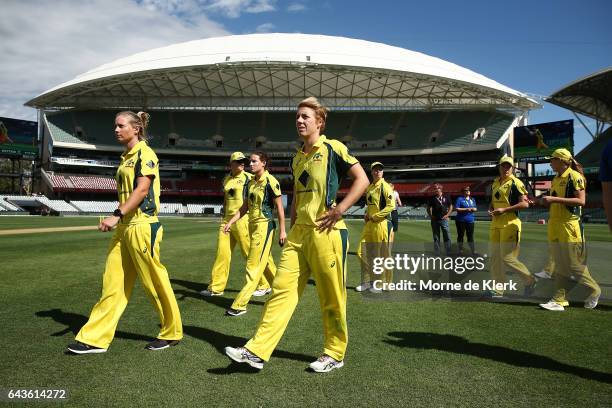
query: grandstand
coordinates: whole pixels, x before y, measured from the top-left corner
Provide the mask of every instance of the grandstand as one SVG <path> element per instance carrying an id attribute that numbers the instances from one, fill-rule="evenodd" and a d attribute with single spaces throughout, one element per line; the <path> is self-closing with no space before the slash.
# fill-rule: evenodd
<path id="1" fill-rule="evenodd" d="M 116 199 L 114 173 L 122 147 L 116 144 L 113 127 L 115 113 L 125 109 L 150 111 L 152 118 L 149 129 L 150 143 L 159 156 L 162 193 L 162 215 L 220 214 L 223 197 L 221 183 L 228 170 L 227 159 L 232 151 L 268 150 L 272 158 L 271 172 L 280 180 L 283 191 L 292 193 L 289 158 L 299 146 L 294 123 L 295 105 L 305 97 L 315 95 L 331 110 L 325 134 L 343 141 L 367 168 L 372 161 L 384 160 L 387 180 L 391 181 L 408 207 L 400 210 L 402 217 L 424 217 L 422 206 L 436 181 L 444 183 L 446 192 L 456 196 L 466 184 L 472 187 L 474 196 L 484 197 L 489 180 L 495 175 L 495 163 L 500 154 L 512 152 L 512 127 L 526 124 L 529 110 L 540 107 L 533 99 L 468 69 L 421 53 L 377 43 L 339 37 L 298 34 L 253 34 L 198 40 L 143 52 L 95 68 L 34 98 L 26 104 L 41 110 L 42 167 L 40 191 L 57 202 L 53 204 L 65 214 L 73 206 L 78 213 L 104 213 Z M 348 212 L 359 217 L 364 208 L 358 206 Z M 346 194 L 349 183 L 342 183 L 338 196 Z"/>

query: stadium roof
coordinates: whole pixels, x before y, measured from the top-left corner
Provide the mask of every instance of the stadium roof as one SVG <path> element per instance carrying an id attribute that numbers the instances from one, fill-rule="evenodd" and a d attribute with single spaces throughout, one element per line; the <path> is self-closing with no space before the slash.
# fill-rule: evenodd
<path id="1" fill-rule="evenodd" d="M 449 62 L 417 52 L 379 43 L 333 36 L 271 33 L 218 37 L 176 44 L 132 55 L 95 68 L 32 99 L 25 105 L 48 109 L 87 108 L 206 109 L 211 110 L 292 110 L 300 99 L 314 94 L 332 109 L 426 110 L 468 108 L 495 108 L 518 112 L 540 107 L 536 101 L 523 94 L 477 73 Z"/>
<path id="2" fill-rule="evenodd" d="M 554 93 L 549 97 L 545 99 L 546 101 L 578 113 L 583 114 L 604 122 L 612 123 L 612 66 L 601 71 L 597 72 L 575 81 L 567 85 Z"/>

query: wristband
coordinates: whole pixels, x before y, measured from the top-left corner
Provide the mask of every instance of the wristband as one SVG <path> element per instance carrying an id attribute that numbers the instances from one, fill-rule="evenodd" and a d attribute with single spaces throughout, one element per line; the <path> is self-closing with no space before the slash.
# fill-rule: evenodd
<path id="1" fill-rule="evenodd" d="M 113 215 L 113 216 L 120 217 L 118 218 L 122 219 L 123 215 L 120 209 L 118 208 L 114 210 Z"/>

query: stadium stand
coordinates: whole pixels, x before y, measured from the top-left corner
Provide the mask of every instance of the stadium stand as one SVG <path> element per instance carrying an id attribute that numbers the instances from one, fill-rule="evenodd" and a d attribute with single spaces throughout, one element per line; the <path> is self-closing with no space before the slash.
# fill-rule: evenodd
<path id="1" fill-rule="evenodd" d="M 173 214 L 177 215 L 179 214 L 183 214 L 183 205 L 179 203 L 160 203 L 159 215 L 160 214 Z"/>
<path id="2" fill-rule="evenodd" d="M 498 112 L 476 111 L 451 111 L 447 112 L 364 112 L 358 113 L 332 112 L 333 118 L 329 123 L 325 132 L 332 138 L 342 140 L 353 150 L 413 149 L 434 148 L 459 148 L 476 144 L 493 144 L 502 137 L 512 123 L 513 117 Z M 273 112 L 242 112 L 238 113 L 226 112 L 211 113 L 207 112 L 154 112 L 154 119 L 151 123 L 149 133 L 151 146 L 156 147 L 191 150 L 223 150 L 264 148 L 271 150 L 286 150 L 295 148 L 297 143 L 293 114 Z M 45 116 L 54 140 L 60 142 L 116 145 L 111 127 L 100 127 L 101 123 L 113 124 L 114 112 L 104 111 L 73 111 Z"/>
<path id="3" fill-rule="evenodd" d="M 113 212 L 119 205 L 118 201 L 87 201 L 75 200 L 70 203 L 77 208 L 80 212 L 87 213 L 104 213 L 108 214 Z"/>
<path id="4" fill-rule="evenodd" d="M 74 186 L 76 190 L 87 191 L 116 191 L 117 187 L 115 179 L 111 178 L 107 178 L 92 176 L 68 176 L 69 180 L 71 181 Z"/>
<path id="5" fill-rule="evenodd" d="M 17 206 L 16 206 L 8 201 L 12 196 L 0 196 L 0 206 L 4 208 L 5 210 L 10 211 L 24 211 L 23 209 Z"/>

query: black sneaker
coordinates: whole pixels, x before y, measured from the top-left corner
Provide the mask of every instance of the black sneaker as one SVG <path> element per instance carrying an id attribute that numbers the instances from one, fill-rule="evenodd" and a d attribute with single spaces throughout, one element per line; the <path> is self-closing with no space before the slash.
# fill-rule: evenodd
<path id="1" fill-rule="evenodd" d="M 246 310 L 239 310 L 231 308 L 229 309 L 227 309 L 225 313 L 226 315 L 234 317 L 242 315 L 246 313 Z"/>
<path id="2" fill-rule="evenodd" d="M 179 341 L 177 340 L 171 340 L 155 339 L 155 340 L 149 343 L 145 348 L 149 350 L 155 351 L 165 349 L 175 345 L 179 343 Z"/>
<path id="3" fill-rule="evenodd" d="M 79 342 L 76 342 L 76 343 L 68 345 L 67 350 L 68 351 L 75 354 L 82 354 L 99 353 L 103 353 L 107 351 L 107 349 L 101 348 L 96 347 Z"/>

